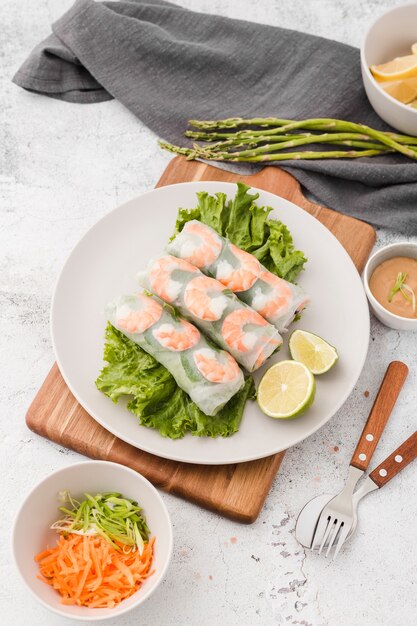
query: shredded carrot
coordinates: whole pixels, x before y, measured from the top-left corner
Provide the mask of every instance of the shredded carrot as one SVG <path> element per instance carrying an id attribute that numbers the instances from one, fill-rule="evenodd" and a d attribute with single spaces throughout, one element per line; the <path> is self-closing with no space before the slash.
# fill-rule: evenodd
<path id="1" fill-rule="evenodd" d="M 69 534 L 65 536 L 61 535 L 55 547 L 41 552 L 34 558 L 39 564 L 40 572 L 39 579 L 53 587 L 63 596 L 61 602 L 67 605 L 75 604 L 92 608 L 112 608 L 137 591 L 145 579 L 154 573 L 152 569 L 154 537 L 145 545 L 142 554 L 136 549 L 129 552 L 119 551 L 112 547 L 105 539 L 98 535 L 81 535 Z"/>

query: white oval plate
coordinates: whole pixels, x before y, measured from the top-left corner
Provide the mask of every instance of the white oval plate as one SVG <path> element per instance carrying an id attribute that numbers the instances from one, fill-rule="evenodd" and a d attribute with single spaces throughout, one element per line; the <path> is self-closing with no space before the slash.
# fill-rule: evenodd
<path id="1" fill-rule="evenodd" d="M 139 426 L 136 417 L 126 410 L 123 401 L 118 406 L 96 389 L 94 382 L 103 365 L 102 359 L 106 319 L 103 312 L 106 303 L 119 295 L 137 290 L 136 272 L 145 267 L 149 259 L 161 253 L 173 231 L 178 207 L 193 208 L 196 204 L 196 192 L 205 190 L 210 193 L 223 192 L 232 198 L 236 190 L 236 184 L 220 182 L 192 182 L 172 185 L 151 191 L 112 211 L 91 228 L 74 249 L 61 272 L 53 298 L 51 319 L 53 344 L 60 370 L 71 391 L 87 412 L 109 431 L 126 442 L 155 455 L 184 462 L 207 464 L 219 464 L 243 462 L 268 456 L 293 446 L 313 433 L 327 422 L 345 402 L 359 377 L 366 357 L 369 339 L 369 312 L 360 277 L 347 253 L 335 237 L 317 220 L 296 205 L 271 193 L 259 190 L 259 204 L 273 206 L 271 215 L 287 224 L 293 236 L 296 247 L 304 251 L 309 260 L 298 282 L 311 296 L 312 302 L 296 327 L 309 330 L 323 337 L 338 349 L 340 358 L 333 370 L 317 379 L 316 401 L 304 416 L 294 420 L 282 421 L 269 418 L 260 411 L 256 402 L 247 402 L 239 432 L 228 438 L 200 438 L 189 435 L 174 441 L 163 437 L 153 430 Z M 288 357 L 286 344 L 268 364 Z M 257 383 L 267 366 L 263 366 L 254 377 Z"/>

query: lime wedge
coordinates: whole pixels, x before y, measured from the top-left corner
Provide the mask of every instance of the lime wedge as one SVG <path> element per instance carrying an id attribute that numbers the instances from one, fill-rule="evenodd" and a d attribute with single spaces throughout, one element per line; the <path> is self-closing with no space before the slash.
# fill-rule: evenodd
<path id="1" fill-rule="evenodd" d="M 303 364 L 299 362 L 287 360 L 276 363 L 265 373 L 260 382 L 257 393 L 257 401 L 262 411 L 269 416 L 280 419 L 288 419 L 297 417 L 310 407 L 314 399 L 315 393 L 315 380 L 310 370 Z"/>
<path id="2" fill-rule="evenodd" d="M 291 335 L 289 339 L 289 350 L 292 358 L 306 365 L 314 375 L 320 375 L 330 370 L 338 360 L 338 354 L 335 348 L 320 337 L 307 331 L 299 330 L 295 330 Z"/>

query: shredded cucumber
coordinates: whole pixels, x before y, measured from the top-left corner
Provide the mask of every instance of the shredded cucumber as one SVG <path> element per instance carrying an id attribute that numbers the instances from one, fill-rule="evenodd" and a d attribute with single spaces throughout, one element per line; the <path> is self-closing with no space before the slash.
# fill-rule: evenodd
<path id="1" fill-rule="evenodd" d="M 62 506 L 58 509 L 66 515 L 50 527 L 62 533 L 67 533 L 91 535 L 97 534 L 101 536 L 117 550 L 121 550 L 120 545 L 126 546 L 126 550 L 138 549 L 141 555 L 145 544 L 143 543 L 148 541 L 150 532 L 141 509 L 136 501 L 126 498 L 119 493 L 115 492 L 99 493 L 94 496 L 84 493 L 85 499 L 80 502 L 72 497 L 69 491 L 60 492 L 61 501 L 68 503 L 70 507 Z"/>

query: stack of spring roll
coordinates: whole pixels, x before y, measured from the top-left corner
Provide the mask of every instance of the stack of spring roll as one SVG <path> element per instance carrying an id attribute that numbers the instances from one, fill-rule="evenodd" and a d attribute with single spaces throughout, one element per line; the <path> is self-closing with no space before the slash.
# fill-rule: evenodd
<path id="1" fill-rule="evenodd" d="M 167 247 L 167 253 L 150 262 L 146 271 L 138 275 L 141 286 L 154 295 L 141 294 L 125 296 L 108 306 L 108 319 L 117 328 L 167 368 L 178 384 L 205 414 L 214 415 L 244 386 L 244 375 L 238 363 L 249 372 L 257 370 L 282 344 L 281 334 L 308 303 L 309 299 L 300 288 L 277 277 L 260 264 L 254 256 L 238 248 L 211 228 L 195 219 L 186 223 L 183 229 Z"/>

